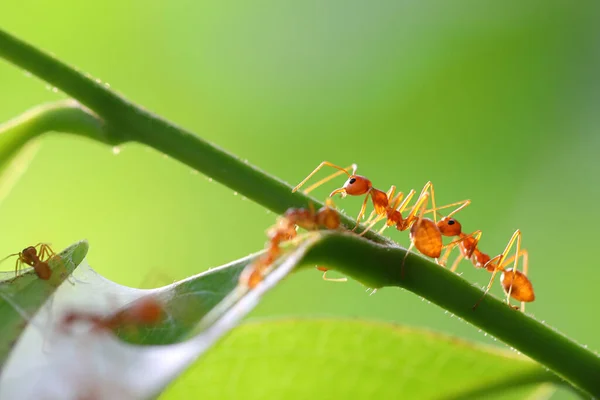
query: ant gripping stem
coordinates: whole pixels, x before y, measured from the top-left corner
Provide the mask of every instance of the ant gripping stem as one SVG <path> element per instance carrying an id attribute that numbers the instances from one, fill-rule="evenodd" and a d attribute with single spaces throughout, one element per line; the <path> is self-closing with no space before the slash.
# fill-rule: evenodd
<path id="1" fill-rule="evenodd" d="M 55 254 L 47 243 L 39 243 L 34 246 L 29 246 L 22 250 L 21 252 L 8 255 L 3 259 L 0 262 L 17 255 L 17 259 L 15 263 L 15 276 L 18 276 L 23 264 L 33 267 L 34 270 L 39 279 L 46 280 L 50 279 L 52 272 L 47 261 L 52 257 L 56 255 Z"/>
<path id="2" fill-rule="evenodd" d="M 245 268 L 240 276 L 240 283 L 251 289 L 258 285 L 261 282 L 268 267 L 272 265 L 281 252 L 281 243 L 296 237 L 296 226 L 309 230 L 315 230 L 321 228 L 332 230 L 339 229 L 341 223 L 339 215 L 333 208 L 332 200 L 328 199 L 325 206 L 315 212 L 312 206 L 308 209 L 298 209 L 292 208 L 287 210 L 282 217 L 279 218 L 275 225 L 267 230 L 269 240 L 266 247 L 266 252 L 260 256 L 252 263 Z M 318 267 L 319 271 L 324 271 L 323 278 L 324 280 L 337 282 L 346 281 L 346 278 L 338 279 L 330 279 L 326 277 L 327 270 L 323 267 Z"/>
<path id="3" fill-rule="evenodd" d="M 527 276 L 528 270 L 528 252 L 521 249 L 521 233 L 518 229 L 512 236 L 504 250 L 501 254 L 492 258 L 479 250 L 478 246 L 481 236 L 481 231 L 476 231 L 470 234 L 464 234 L 460 223 L 453 218 L 445 217 L 437 223 L 443 236 L 455 236 L 459 238 L 453 242 L 441 259 L 444 265 L 453 247 L 458 246 L 460 250 L 460 254 L 454 262 L 450 270 L 455 271 L 460 261 L 465 258 L 471 261 L 475 268 L 484 268 L 493 274 L 483 296 L 473 307 L 476 308 L 485 295 L 489 291 L 498 272 L 502 272 L 501 277 L 501 283 L 506 296 L 506 302 L 510 304 L 510 296 L 521 303 L 521 311 L 524 311 L 525 303 L 534 301 L 535 297 L 532 284 Z M 518 271 L 518 258 L 523 258 L 523 272 Z M 509 253 L 516 242 L 516 251 L 515 255 L 507 259 Z M 512 262 L 512 268 L 505 269 Z"/>
<path id="4" fill-rule="evenodd" d="M 361 220 L 365 213 L 369 195 L 372 197 L 375 208 L 379 210 L 378 214 L 384 211 L 387 206 L 387 197 L 385 193 L 373 188 L 370 180 L 362 176 L 356 175 L 357 165 L 353 164 L 349 167 L 343 168 L 327 161 L 323 161 L 303 180 L 291 191 L 295 192 L 301 187 L 315 174 L 322 168 L 328 166 L 339 170 L 338 171 L 324 178 L 307 188 L 304 192 L 306 194 L 325 183 L 338 176 L 345 173 L 348 177 L 347 181 L 342 187 L 335 190 L 330 193 L 329 198 L 339 193 L 343 198 L 347 195 L 355 196 L 366 195 L 360 210 L 354 230 L 358 227 Z M 386 202 L 384 206 L 380 205 L 382 201 Z M 347 171 L 352 169 L 352 175 Z"/>
<path id="5" fill-rule="evenodd" d="M 396 225 L 397 229 L 401 231 L 411 229 L 411 248 L 413 244 L 422 254 L 437 259 L 441 254 L 442 245 L 441 234 L 436 226 L 437 220 L 437 209 L 435 201 L 435 194 L 433 185 L 430 181 L 424 186 L 415 204 L 410 210 L 408 215 L 405 219 L 402 214 L 416 193 L 414 189 L 410 191 L 404 200 L 402 191 L 395 196 L 395 186 L 391 187 L 387 193 L 373 187 L 371 181 L 363 176 L 356 175 L 356 165 L 344 169 L 325 160 L 292 190 L 297 191 L 302 185 L 324 166 L 329 166 L 339 170 L 335 173 L 310 186 L 305 192 L 306 193 L 337 176 L 345 173 L 349 178 L 342 187 L 331 192 L 330 197 L 338 194 L 356 196 L 365 195 L 364 200 L 357 218 L 357 223 L 352 231 L 356 230 L 365 212 L 369 196 L 371 197 L 374 209 L 369 218 L 368 223 L 376 214 L 376 217 L 360 235 L 363 235 L 382 219 L 387 219 L 386 226 Z M 434 212 L 433 221 L 422 216 L 430 198 L 433 207 L 430 211 Z M 453 204 L 461 206 L 455 212 L 469 204 L 469 200 Z M 352 167 L 352 175 L 347 171 Z"/>
<path id="6" fill-rule="evenodd" d="M 489 291 L 498 272 L 502 271 L 501 282 L 502 286 L 506 294 L 506 301 L 509 305 L 511 296 L 521 302 L 521 310 L 524 311 L 524 303 L 534 301 L 535 297 L 532 284 L 526 275 L 528 267 L 528 256 L 527 252 L 521 249 L 521 234 L 520 230 L 516 230 L 509 241 L 504 251 L 500 255 L 495 257 L 488 261 L 484 267 L 489 269 L 490 266 L 494 266 L 491 278 L 481 299 L 474 305 L 475 309 Z M 516 252 L 514 256 L 507 260 L 508 253 L 516 242 Z M 518 261 L 522 256 L 524 264 L 523 272 L 518 271 Z M 513 261 L 513 267 L 506 269 L 505 267 Z"/>

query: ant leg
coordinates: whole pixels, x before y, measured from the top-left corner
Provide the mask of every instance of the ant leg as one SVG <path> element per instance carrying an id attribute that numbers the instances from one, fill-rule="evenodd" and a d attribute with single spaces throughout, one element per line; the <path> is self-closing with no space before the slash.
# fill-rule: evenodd
<path id="1" fill-rule="evenodd" d="M 493 263 L 498 260 L 495 267 L 489 282 L 483 295 L 472 308 L 475 309 L 483 299 L 489 291 L 498 272 L 502 270 L 502 265 L 507 255 L 510 251 L 516 239 L 517 241 L 517 250 L 520 251 L 520 237 L 521 235 L 520 230 L 516 230 L 509 241 L 503 252 L 498 256 L 494 257 L 487 262 L 484 266 L 485 269 L 489 265 L 494 265 Z M 518 256 L 514 259 L 513 280 L 516 274 L 515 270 L 517 266 Z M 509 303 L 509 296 L 506 301 Z M 509 291 L 512 291 L 512 285 Z"/>
<path id="2" fill-rule="evenodd" d="M 49 243 L 41 242 L 32 247 L 34 247 L 38 251 L 38 255 L 41 260 L 42 256 L 42 255 L 47 253 L 48 255 L 52 255 L 56 254 L 52 251 Z"/>
<path id="3" fill-rule="evenodd" d="M 407 229 L 416 221 L 422 219 L 424 214 L 429 197 L 429 193 L 421 193 L 417 199 L 414 205 L 405 220 L 405 229 Z M 405 209 L 401 207 L 399 211 L 401 212 Z M 410 199 L 408 195 L 406 200 Z M 406 203 L 402 206 L 406 207 Z M 417 213 L 420 215 L 417 218 Z"/>
<path id="4" fill-rule="evenodd" d="M 388 192 L 387 191 L 389 207 L 395 210 L 399 205 L 404 195 L 400 191 L 394 198 L 395 186 L 392 186 Z M 368 226 L 365 231 L 360 234 L 361 237 L 363 235 L 373 228 L 373 226 L 383 219 L 388 217 L 387 213 L 385 214 L 377 214 L 375 210 L 370 214 L 374 214 L 378 215 L 377 216 L 374 221 L 370 224 Z M 380 229 L 378 233 L 381 234 L 383 233 L 385 229 L 394 224 L 388 219 L 385 225 Z"/>
<path id="5" fill-rule="evenodd" d="M 437 211 L 440 210 L 456 206 L 459 206 L 447 215 L 447 217 L 450 217 L 469 205 L 470 205 L 471 201 L 470 199 L 464 200 L 439 207 L 436 207 L 435 197 L 434 190 L 434 186 L 432 182 L 427 182 L 422 191 L 421 196 L 425 194 L 429 190 L 431 197 L 432 208 L 424 212 L 426 213 L 433 212 L 434 214 L 433 219 L 436 224 L 437 222 Z"/>
<path id="6" fill-rule="evenodd" d="M 456 246 L 457 244 L 453 242 L 452 242 L 448 244 L 442 247 L 442 248 L 446 248 L 445 252 L 444 253 L 440 259 L 438 260 L 438 264 L 441 266 L 445 267 L 450 255 L 452 251 Z M 453 268 L 454 268 L 454 264 L 456 263 L 456 260 L 453 264 Z M 454 269 L 451 269 L 451 271 L 454 271 Z"/>
<path id="7" fill-rule="evenodd" d="M 520 252 L 515 255 L 514 255 L 507 259 L 504 263 L 503 268 L 507 265 L 511 263 L 515 258 L 516 257 L 521 257 L 523 261 L 522 260 L 523 268 L 523 276 L 524 274 L 526 278 L 527 277 L 528 271 L 528 251 L 526 250 L 520 250 Z M 521 302 L 521 306 L 520 308 L 521 312 L 524 312 L 525 308 L 525 302 Z"/>
<path id="8" fill-rule="evenodd" d="M 370 224 L 373 219 L 378 217 L 379 215 L 379 213 L 378 215 L 374 209 L 369 215 L 365 221 L 363 222 L 366 224 Z"/>
<path id="9" fill-rule="evenodd" d="M 521 235 L 520 230 L 516 230 L 511 239 L 511 243 L 516 236 L 516 255 L 514 258 L 514 263 L 512 271 L 512 277 L 511 284 L 507 293 L 506 303 L 510 305 L 510 296 L 512 292 L 513 285 L 514 279 L 516 275 L 516 271 L 518 266 L 518 256 L 521 251 Z M 503 268 L 502 264 L 502 260 L 499 262 L 500 268 Z"/>
<path id="10" fill-rule="evenodd" d="M 42 259 L 46 259 L 48 260 L 55 255 L 54 251 L 51 249 L 50 245 L 43 243 L 40 247 L 40 254 L 39 258 Z M 47 259 L 46 257 L 47 255 Z"/>
<path id="11" fill-rule="evenodd" d="M 414 242 L 413 244 L 411 240 L 411 243 L 405 254 L 401 267 L 401 279 L 404 279 L 404 266 L 407 258 L 410 253 L 412 248 L 414 247 Z"/>
<path id="12" fill-rule="evenodd" d="M 325 206 L 329 208 L 334 209 L 336 208 L 334 201 L 330 198 L 326 198 L 325 202 Z"/>
<path id="13" fill-rule="evenodd" d="M 353 175 L 357 168 L 356 164 L 353 164 L 347 168 L 343 168 L 336 165 L 327 161 L 323 161 L 303 180 L 295 187 L 291 191 L 295 192 L 302 186 L 315 174 L 322 168 L 325 166 L 329 166 L 335 168 L 339 170 L 333 174 L 323 179 L 312 185 L 304 191 L 305 195 L 319 186 L 340 175 L 345 173 L 346 175 L 351 176 L 348 172 L 349 169 L 353 169 Z"/>
<path id="14" fill-rule="evenodd" d="M 378 215 L 376 219 L 369 224 L 365 230 L 358 235 L 361 236 L 362 236 L 371 230 L 373 227 L 375 225 L 380 221 L 383 219 L 387 218 L 386 217 L 385 215 Z M 388 226 L 386 223 L 378 232 L 380 234 L 384 233 L 383 232 Z"/>
<path id="15" fill-rule="evenodd" d="M 526 250 L 522 250 L 521 253 L 523 261 L 523 273 L 527 278 L 528 272 L 528 251 Z M 521 302 L 521 312 L 524 312 L 525 310 L 525 302 Z"/>
<path id="16" fill-rule="evenodd" d="M 446 245 L 441 247 L 447 249 L 439 264 L 444 266 L 449 257 L 450 252 L 461 242 L 465 240 L 470 237 L 474 237 L 475 238 L 473 246 L 473 250 L 469 251 L 468 257 L 471 257 L 472 253 L 477 246 L 482 234 L 482 230 L 478 230 L 453 241 Z M 454 272 L 457 268 L 461 260 L 465 257 L 461 251 L 459 256 L 454 262 L 451 268 L 451 271 Z"/>
<path id="17" fill-rule="evenodd" d="M 430 181 L 425 184 L 425 185 L 422 190 L 420 197 L 422 196 L 429 191 L 431 198 L 432 207 L 433 213 L 433 217 L 434 223 L 438 224 L 437 223 L 437 211 L 435 201 L 434 187 L 432 182 Z"/>
<path id="18" fill-rule="evenodd" d="M 472 200 L 465 200 L 457 202 L 438 207 L 434 210 L 433 208 L 431 209 L 427 209 L 424 214 L 427 214 L 434 211 L 437 211 L 457 206 L 460 206 L 447 215 L 447 217 L 450 217 L 469 205 L 470 205 L 471 201 Z"/>
<path id="19" fill-rule="evenodd" d="M 411 225 L 414 221 L 417 213 L 421 213 L 419 219 L 427 212 L 434 212 L 434 221 L 437 225 L 437 210 L 440 209 L 435 207 L 435 202 L 433 185 L 430 181 L 425 184 L 415 204 L 406 219 L 407 223 L 406 224 L 407 227 Z M 432 208 L 429 210 L 426 209 L 427 202 L 430 196 L 432 201 Z M 414 195 L 414 190 L 411 190 L 407 199 L 413 195 Z M 403 208 L 399 211 L 402 212 L 406 206 L 406 202 Z M 445 208 L 447 207 L 440 207 Z"/>
<path id="20" fill-rule="evenodd" d="M 401 214 L 405 207 L 407 203 L 411 200 L 414 195 L 414 191 L 411 190 L 407 196 L 407 198 L 403 201 L 404 195 L 401 191 L 398 193 L 395 198 L 390 198 L 389 203 L 389 207 L 393 209 L 394 211 L 398 212 L 399 217 L 397 221 L 388 219 L 385 225 L 380 229 L 378 233 L 381 234 L 389 227 L 395 224 L 397 225 L 403 219 Z M 385 218 L 386 217 L 390 218 L 386 214 Z"/>
<path id="21" fill-rule="evenodd" d="M 353 232 L 359 227 L 360 223 L 360 221 L 364 215 L 369 197 L 370 196 L 366 195 L 361 207 L 361 208 L 356 220 L 356 224 L 352 231 Z"/>
<path id="22" fill-rule="evenodd" d="M 468 199 L 466 200 L 461 201 L 445 206 L 446 207 L 451 207 L 449 206 L 460 205 L 457 208 L 448 214 L 448 218 L 452 216 L 464 208 L 470 205 L 471 201 L 472 200 Z"/>
<path id="23" fill-rule="evenodd" d="M 11 257 L 16 256 L 20 256 L 20 253 L 14 253 L 12 254 L 11 254 L 1 259 L 0 258 L 0 263 L 1 263 L 10 258 Z"/>
<path id="24" fill-rule="evenodd" d="M 401 217 L 408 204 L 412 199 L 416 193 L 415 190 L 411 189 L 404 200 L 402 202 L 396 209 L 400 214 Z M 399 221 L 403 224 L 402 226 L 397 224 L 397 229 L 401 231 L 408 229 L 408 227 L 411 225 L 408 223 L 412 213 L 418 203 L 419 199 L 417 199 L 417 202 L 409 214 L 406 219 L 402 219 Z"/>
<path id="25" fill-rule="evenodd" d="M 417 202 L 411 211 L 411 214 L 415 209 L 416 208 L 418 204 L 419 206 L 420 208 L 420 212 L 418 217 L 417 220 L 420 221 L 425 210 L 426 201 L 429 194 L 425 194 L 425 200 L 419 205 L 419 200 Z M 406 253 L 402 263 L 401 270 L 401 276 L 403 279 L 404 275 L 404 265 L 409 254 L 411 249 L 416 245 L 412 239 L 411 243 Z"/>
<path id="26" fill-rule="evenodd" d="M 455 260 L 450 270 L 453 272 L 455 272 L 457 269 L 460 262 L 464 257 L 464 256 L 461 252 L 458 257 Z"/>
<path id="27" fill-rule="evenodd" d="M 329 270 L 327 270 L 323 272 L 322 279 L 329 282 L 347 282 L 347 278 L 328 278 L 326 275 L 328 271 Z"/>

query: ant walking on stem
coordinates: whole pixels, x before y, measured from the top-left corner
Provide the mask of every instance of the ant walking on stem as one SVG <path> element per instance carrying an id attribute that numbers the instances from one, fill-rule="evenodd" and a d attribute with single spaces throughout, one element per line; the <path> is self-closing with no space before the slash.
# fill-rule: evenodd
<path id="1" fill-rule="evenodd" d="M 36 245 L 27 247 L 18 253 L 11 254 L 4 258 L 0 262 L 14 256 L 18 256 L 15 265 L 15 277 L 19 274 L 23 264 L 25 264 L 33 268 L 36 274 L 40 279 L 45 280 L 50 279 L 52 272 L 48 264 L 49 259 L 55 255 L 55 254 L 47 243 L 39 243 Z"/>
<path id="2" fill-rule="evenodd" d="M 459 239 L 451 243 L 441 260 L 443 266 L 448 258 L 453 247 L 458 246 L 461 252 L 451 267 L 451 271 L 455 271 L 460 261 L 464 258 L 471 261 L 475 268 L 483 268 L 492 273 L 490 280 L 481 299 L 472 308 L 476 308 L 489 291 L 498 272 L 501 272 L 501 283 L 506 296 L 506 301 L 510 306 L 510 296 L 521 303 L 520 311 L 524 311 L 525 303 L 535 301 L 535 296 L 532 283 L 527 277 L 528 267 L 528 251 L 521 248 L 521 233 L 519 229 L 515 231 L 502 253 L 492 258 L 478 249 L 478 244 L 482 234 L 480 230 L 467 234 L 463 233 L 461 225 L 458 221 L 450 216 L 441 219 L 438 223 L 438 227 L 443 236 L 455 236 Z M 523 272 L 518 271 L 518 261 L 521 257 L 523 261 Z M 516 253 L 508 259 L 507 257 L 516 242 Z M 512 268 L 505 268 L 512 263 Z"/>
<path id="3" fill-rule="evenodd" d="M 267 230 L 267 235 L 269 239 L 266 248 L 266 252 L 255 261 L 247 266 L 242 273 L 240 277 L 240 282 L 248 287 L 252 289 L 262 281 L 265 271 L 277 258 L 281 253 L 281 243 L 295 238 L 297 234 L 296 229 L 296 225 L 307 230 L 315 230 L 322 227 L 330 230 L 334 230 L 340 228 L 340 218 L 338 213 L 333 209 L 331 200 L 328 199 L 325 206 L 315 212 L 313 208 L 308 209 L 302 208 L 291 208 L 286 211 L 283 216 L 279 218 L 275 225 Z M 339 279 L 330 279 L 326 277 L 327 268 L 322 267 L 316 267 L 320 270 L 324 272 L 323 279 L 330 281 L 345 281 L 345 278 Z"/>
<path id="4" fill-rule="evenodd" d="M 478 249 L 477 245 L 482 231 L 476 231 L 470 234 L 463 234 L 460 225 L 452 216 L 470 204 L 470 200 L 465 200 L 440 207 L 436 207 L 433 183 L 427 182 L 406 218 L 401 216 L 416 193 L 413 189 L 404 197 L 402 191 L 395 195 L 396 188 L 392 185 L 387 193 L 373 187 L 371 181 L 363 176 L 356 175 L 357 164 L 344 168 L 324 160 L 303 180 L 292 190 L 295 192 L 323 167 L 327 166 L 339 170 L 334 173 L 309 186 L 303 193 L 308 193 L 316 188 L 342 174 L 346 174 L 348 178 L 343 186 L 331 192 L 329 197 L 337 195 L 365 196 L 353 230 L 357 229 L 365 213 L 369 197 L 372 201 L 374 209 L 367 221 L 370 225 L 360 234 L 363 235 L 382 219 L 387 219 L 386 225 L 380 230 L 381 234 L 387 227 L 395 225 L 399 231 L 410 229 L 411 244 L 402 265 L 413 246 L 423 254 L 436 260 L 440 265 L 444 265 L 452 249 L 458 245 L 462 253 L 450 269 L 454 272 L 462 258 L 470 259 L 475 267 L 486 269 L 493 274 L 482 298 L 488 293 L 498 272 L 502 272 L 501 277 L 502 285 L 507 297 L 507 304 L 511 296 L 521 302 L 521 309 L 524 310 L 524 303 L 533 301 L 535 297 L 532 285 L 526 275 L 528 267 L 528 254 L 526 250 L 521 250 L 521 232 L 518 230 L 514 233 L 502 254 L 492 258 Z M 437 210 L 456 207 L 450 214 L 437 222 Z M 442 245 L 442 236 L 457 236 L 456 240 L 446 245 Z M 515 256 L 508 258 L 507 256 L 515 243 L 517 248 Z M 518 271 L 518 258 L 523 258 L 523 272 Z M 433 220 L 422 217 L 429 212 L 433 212 Z M 430 197 L 432 206 L 430 210 L 426 209 Z M 446 251 L 442 259 L 438 260 L 444 247 Z M 514 263 L 513 268 L 506 268 L 510 263 Z M 480 299 L 474 307 L 480 303 Z"/>
<path id="5" fill-rule="evenodd" d="M 365 196 L 353 230 L 357 229 L 365 213 L 368 201 L 370 196 L 374 209 L 367 221 L 370 225 L 360 234 L 363 235 L 382 219 L 387 219 L 386 227 L 395 225 L 397 229 L 401 231 L 410 230 L 411 245 L 408 250 L 407 256 L 414 245 L 422 254 L 435 259 L 440 257 L 442 249 L 449 246 L 442 245 L 442 235 L 437 225 L 437 210 L 435 202 L 434 187 L 430 181 L 426 183 L 406 218 L 401 215 L 407 208 L 409 203 L 416 194 L 416 190 L 412 190 L 405 196 L 401 191 L 396 195 L 396 186 L 391 186 L 387 193 L 373 187 L 372 182 L 364 176 L 356 175 L 357 165 L 353 164 L 349 167 L 343 168 L 327 161 L 323 161 L 303 180 L 291 191 L 295 192 L 304 185 L 308 180 L 322 168 L 326 165 L 339 170 L 306 188 L 303 193 L 308 193 L 318 187 L 339 175 L 346 174 L 348 178 L 345 184 L 340 188 L 336 189 L 330 193 L 329 198 L 340 193 L 343 198 L 347 195 L 354 196 Z M 451 213 L 453 214 L 470 204 L 470 200 L 466 200 L 445 206 L 443 207 L 459 206 Z M 433 215 L 433 220 L 424 217 L 429 200 L 431 200 Z M 402 275 L 404 271 L 402 267 Z"/>

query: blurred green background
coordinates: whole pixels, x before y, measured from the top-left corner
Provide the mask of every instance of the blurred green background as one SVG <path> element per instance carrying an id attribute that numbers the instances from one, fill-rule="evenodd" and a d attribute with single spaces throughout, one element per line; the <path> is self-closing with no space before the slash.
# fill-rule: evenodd
<path id="1" fill-rule="evenodd" d="M 106 82 L 133 101 L 173 121 L 294 185 L 324 159 L 345 166 L 353 162 L 384 191 L 393 183 L 401 190 L 420 189 L 427 180 L 434 181 L 439 204 L 470 198 L 473 205 L 457 216 L 467 231 L 483 229 L 482 250 L 498 255 L 516 228 L 522 229 L 525 247 L 530 251 L 530 276 L 538 296 L 527 311 L 593 349 L 600 349 L 599 322 L 593 294 L 600 279 L 596 256 L 599 186 L 600 118 L 594 106 L 599 105 L 599 3 L 562 1 L 456 2 L 277 1 L 233 2 L 106 0 L 101 2 L 22 0 L 0 4 L 0 26 Z M 48 135 L 28 171 L 0 207 L 0 254 L 8 254 L 40 241 L 51 242 L 57 250 L 85 237 L 90 241 L 89 263 L 103 275 L 125 285 L 159 286 L 260 250 L 265 242 L 264 230 L 275 221 L 275 215 L 175 161 L 136 144 L 124 145 L 118 155 L 98 143 L 65 135 Z M 385 289 L 370 297 L 359 283 L 335 284 L 322 281 L 317 271 L 305 271 L 286 281 L 266 298 L 252 316 L 344 316 L 379 319 L 429 328 L 474 340 L 497 344 L 473 327 L 401 289 Z M 7 120 L 35 105 L 65 97 L 11 65 L 0 63 L 0 121 Z M 460 269 L 466 279 L 485 286 L 489 275 L 462 262 Z M 347 198 L 336 203 L 352 215 L 357 214 L 361 202 Z M 342 177 L 315 194 L 321 197 L 344 182 Z M 389 234 L 406 245 L 409 235 L 388 230 Z M 491 291 L 500 296 L 499 285 Z"/>

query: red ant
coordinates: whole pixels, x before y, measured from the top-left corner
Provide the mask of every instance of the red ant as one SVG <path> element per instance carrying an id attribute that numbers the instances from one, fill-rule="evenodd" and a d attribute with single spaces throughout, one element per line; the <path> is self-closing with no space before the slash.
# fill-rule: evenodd
<path id="1" fill-rule="evenodd" d="M 461 252 L 451 267 L 451 271 L 455 271 L 463 258 L 469 259 L 476 268 L 484 268 L 493 274 L 482 297 L 474 306 L 475 309 L 490 289 L 498 272 L 501 271 L 501 283 L 506 296 L 506 302 L 510 305 L 510 296 L 521 303 L 521 311 L 524 311 L 525 303 L 535 301 L 535 296 L 532 283 L 527 277 L 528 265 L 528 252 L 521 249 L 521 230 L 516 230 L 502 253 L 492 258 L 478 249 L 478 245 L 482 232 L 478 230 L 470 234 L 463 234 L 461 225 L 455 218 L 445 217 L 438 222 L 439 231 L 445 236 L 455 236 L 459 239 L 451 243 L 440 263 L 445 264 L 453 247 L 458 246 Z M 511 258 L 506 258 L 516 241 L 516 253 Z M 518 271 L 518 260 L 523 257 L 523 272 Z M 505 268 L 508 264 L 515 262 L 512 268 Z"/>
<path id="2" fill-rule="evenodd" d="M 117 328 L 144 325 L 149 326 L 158 324 L 162 320 L 164 312 L 164 308 L 161 302 L 154 296 L 146 296 L 135 301 L 112 315 L 104 316 L 89 313 L 74 311 L 69 312 L 64 315 L 61 324 L 64 329 L 68 328 L 76 322 L 88 322 L 94 326 L 93 330 L 102 331 L 113 331 Z"/>
<path id="3" fill-rule="evenodd" d="M 266 252 L 255 261 L 247 266 L 242 273 L 240 277 L 240 282 L 252 289 L 262 281 L 265 271 L 276 259 L 281 253 L 281 243 L 295 238 L 297 234 L 296 229 L 296 225 L 307 230 L 315 230 L 322 227 L 331 230 L 340 228 L 340 219 L 339 215 L 332 207 L 331 201 L 327 201 L 326 205 L 316 212 L 312 207 L 310 209 L 300 208 L 290 208 L 280 217 L 275 225 L 267 230 L 267 235 L 269 239 L 266 248 Z M 323 272 L 324 270 L 323 279 L 331 281 L 341 281 L 346 279 L 335 280 L 326 278 L 327 269 L 323 267 L 316 267 Z"/>
<path id="4" fill-rule="evenodd" d="M 21 268 L 22 264 L 25 264 L 32 267 L 39 278 L 43 280 L 49 280 L 51 276 L 52 272 L 48 264 L 48 260 L 55 255 L 49 245 L 44 243 L 38 243 L 38 245 L 26 247 L 25 249 L 18 253 L 11 254 L 3 259 L 2 261 L 14 256 L 18 256 L 15 265 L 15 276 L 17 276 Z M 39 247 L 39 252 L 37 248 L 37 247 Z"/>
<path id="5" fill-rule="evenodd" d="M 347 195 L 356 196 L 365 196 L 353 230 L 357 229 L 366 209 L 367 203 L 370 195 L 374 208 L 369 221 L 374 215 L 378 215 L 361 235 L 363 235 L 383 218 L 387 218 L 387 226 L 395 225 L 398 230 L 403 231 L 410 229 L 411 244 L 406 254 L 408 255 L 413 246 L 423 254 L 436 259 L 441 256 L 441 249 L 450 245 L 443 246 L 441 233 L 437 225 L 437 221 L 434 188 L 432 182 L 427 182 L 406 218 L 402 214 L 416 193 L 412 189 L 403 200 L 404 195 L 401 191 L 395 196 L 396 187 L 392 185 L 387 193 L 375 188 L 369 179 L 363 176 L 356 175 L 357 164 L 343 168 L 329 162 L 324 161 L 291 191 L 296 191 L 324 166 L 332 167 L 340 170 L 324 178 L 307 188 L 303 193 L 308 193 L 317 187 L 342 174 L 346 174 L 348 178 L 343 186 L 331 192 L 329 198 L 339 193 L 343 198 Z M 434 220 L 423 217 L 430 197 L 434 214 Z M 470 200 L 466 200 L 445 206 L 444 208 L 457 205 L 459 206 L 453 214 L 470 204 Z M 352 168 L 352 173 L 347 172 Z"/>

